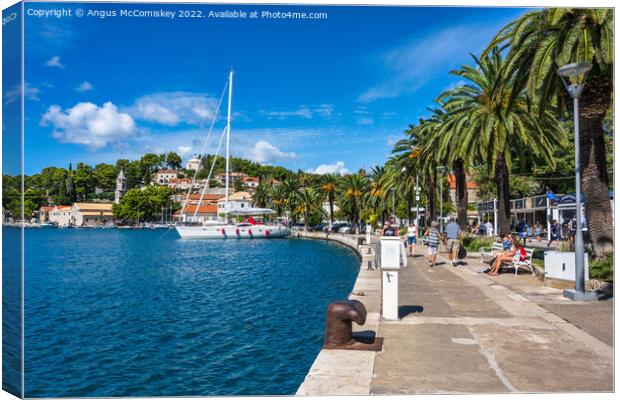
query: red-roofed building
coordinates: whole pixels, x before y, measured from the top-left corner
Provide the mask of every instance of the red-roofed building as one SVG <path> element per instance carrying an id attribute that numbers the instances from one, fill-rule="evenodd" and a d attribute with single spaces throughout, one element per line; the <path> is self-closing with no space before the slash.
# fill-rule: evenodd
<path id="1" fill-rule="evenodd" d="M 192 222 L 203 223 L 210 220 L 215 220 L 217 217 L 217 213 L 218 209 L 217 205 L 204 205 L 198 206 L 189 204 L 184 208 L 179 209 L 173 216 L 173 218 L 183 222 Z"/>
<path id="2" fill-rule="evenodd" d="M 154 182 L 159 185 L 167 185 L 170 179 L 177 179 L 178 177 L 178 171 L 176 170 L 158 170 L 154 175 Z"/>
<path id="3" fill-rule="evenodd" d="M 52 212 L 54 208 L 54 206 L 42 206 L 39 210 L 39 220 L 41 223 L 44 222 L 49 221 L 50 212 Z"/>
<path id="4" fill-rule="evenodd" d="M 250 176 L 242 178 L 242 182 L 244 187 L 249 188 L 255 189 L 259 184 L 260 182 L 260 178 L 258 177 L 248 177 Z"/>
<path id="5" fill-rule="evenodd" d="M 187 205 L 198 205 L 199 201 L 203 205 L 216 205 L 218 200 L 226 196 L 222 194 L 204 193 L 206 194 L 196 193 L 190 193 L 188 197 L 187 193 L 183 195 L 181 199 L 181 206 L 187 198 Z"/>

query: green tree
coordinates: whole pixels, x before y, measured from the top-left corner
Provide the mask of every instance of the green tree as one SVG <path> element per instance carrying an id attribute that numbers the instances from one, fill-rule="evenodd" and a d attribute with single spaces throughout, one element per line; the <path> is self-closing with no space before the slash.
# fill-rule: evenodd
<path id="1" fill-rule="evenodd" d="M 39 190 L 33 188 L 25 189 L 24 196 L 24 215 L 25 219 L 30 219 L 36 211 L 37 212 L 44 203 L 44 198 L 43 193 Z"/>
<path id="2" fill-rule="evenodd" d="M 288 195 L 285 191 L 282 185 L 275 185 L 270 188 L 269 191 L 270 202 L 275 210 L 278 216 L 281 217 L 283 213 L 286 209 L 288 204 Z"/>
<path id="3" fill-rule="evenodd" d="M 3 175 L 2 180 L 2 207 L 8 215 L 5 215 L 5 217 L 9 216 L 15 220 L 22 220 L 22 207 L 21 184 L 21 177 L 19 176 L 14 177 L 7 175 Z"/>
<path id="4" fill-rule="evenodd" d="M 427 145 L 452 152 L 452 157 L 485 160 L 495 180 L 498 203 L 498 228 L 500 232 L 508 232 L 510 228 L 509 173 L 513 159 L 512 149 L 521 163 L 528 158 L 540 158 L 554 166 L 553 148 L 565 138 L 562 126 L 553 114 L 548 111 L 535 115 L 532 111 L 532 105 L 522 93 L 514 93 L 515 87 L 514 79 L 504 74 L 505 66 L 498 49 L 481 59 L 472 56 L 475 62 L 475 67 L 465 65 L 452 73 L 467 81 L 467 83 L 442 94 L 439 100 L 449 115 Z M 439 154 L 439 159 L 445 159 Z"/>
<path id="5" fill-rule="evenodd" d="M 137 189 L 128 190 L 123 197 L 118 205 L 113 205 L 113 211 L 115 218 L 136 223 L 156 221 L 163 207 L 175 206 L 170 198 L 172 191 L 166 187 L 154 186 L 149 186 L 143 190 Z"/>
<path id="6" fill-rule="evenodd" d="M 152 175 L 160 168 L 161 162 L 160 157 L 156 154 L 151 153 L 147 153 L 141 157 L 139 162 L 141 179 L 144 184 L 149 184 L 152 179 Z"/>
<path id="7" fill-rule="evenodd" d="M 319 183 L 318 183 L 320 192 L 323 194 L 323 198 L 327 200 L 329 204 L 329 214 L 330 226 L 333 225 L 334 219 L 334 206 L 336 193 L 340 179 L 338 175 L 334 174 L 323 174 L 319 179 Z"/>
<path id="8" fill-rule="evenodd" d="M 256 187 L 256 189 L 253 198 L 253 205 L 257 207 L 262 208 L 267 207 L 269 200 L 269 187 L 262 182 Z"/>
<path id="9" fill-rule="evenodd" d="M 76 198 L 81 201 L 85 201 L 88 195 L 93 192 L 92 168 L 84 163 L 80 162 L 76 165 L 76 169 L 73 175 L 73 179 L 75 187 Z"/>
<path id="10" fill-rule="evenodd" d="M 114 165 L 103 163 L 101 163 L 96 165 L 92 172 L 93 182 L 94 187 L 100 187 L 104 192 L 113 191 L 115 190 L 117 175 L 118 177 L 119 170 L 116 169 Z"/>
<path id="11" fill-rule="evenodd" d="M 165 158 L 165 162 L 167 166 L 171 169 L 181 169 L 182 167 L 182 158 L 177 153 L 173 152 L 170 152 L 166 154 Z"/>
<path id="12" fill-rule="evenodd" d="M 360 213 L 362 206 L 363 197 L 368 187 L 368 179 L 362 174 L 357 173 L 353 174 L 345 175 L 341 181 L 340 188 L 339 204 L 343 210 L 350 209 L 350 217 L 355 225 L 355 233 L 359 233 Z"/>
<path id="13" fill-rule="evenodd" d="M 582 173 L 582 188 L 585 198 L 585 212 L 594 252 L 599 258 L 613 252 L 613 231 L 610 202 L 608 198 L 609 180 L 606 163 L 605 134 L 605 121 L 611 107 L 613 87 L 613 61 L 614 9 L 580 9 L 554 8 L 529 12 L 505 26 L 491 42 L 486 52 L 490 54 L 495 46 L 502 45 L 510 48 L 506 59 L 509 73 L 514 75 L 515 91 L 525 87 L 530 97 L 540 104 L 539 109 L 541 113 L 550 108 L 566 108 L 572 112 L 571 101 L 556 71 L 559 67 L 569 63 L 584 62 L 593 62 L 593 68 L 585 83 L 585 88 L 580 98 L 580 165 Z"/>
<path id="14" fill-rule="evenodd" d="M 306 187 L 301 189 L 295 194 L 296 198 L 295 204 L 296 204 L 294 212 L 302 216 L 304 221 L 304 230 L 307 232 L 311 215 L 322 215 L 324 211 L 322 207 L 322 198 L 320 193 L 313 188 Z"/>

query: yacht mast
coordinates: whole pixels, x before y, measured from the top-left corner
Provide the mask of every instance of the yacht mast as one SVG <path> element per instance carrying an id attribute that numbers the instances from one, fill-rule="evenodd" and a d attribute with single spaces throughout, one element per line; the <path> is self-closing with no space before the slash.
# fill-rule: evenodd
<path id="1" fill-rule="evenodd" d="M 226 137 L 226 169 L 225 192 L 225 211 L 228 211 L 229 197 L 229 191 L 230 169 L 230 134 L 231 112 L 232 100 L 233 78 L 233 70 L 231 69 L 229 76 L 229 83 L 228 106 L 227 120 Z M 226 221 L 228 221 L 228 214 L 226 214 Z"/>

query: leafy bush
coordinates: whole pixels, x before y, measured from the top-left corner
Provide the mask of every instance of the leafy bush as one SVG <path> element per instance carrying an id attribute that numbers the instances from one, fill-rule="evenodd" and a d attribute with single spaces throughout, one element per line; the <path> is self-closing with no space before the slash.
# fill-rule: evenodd
<path id="1" fill-rule="evenodd" d="M 491 247 L 493 243 L 492 239 L 485 237 L 478 237 L 469 235 L 463 238 L 462 243 L 466 250 L 470 252 L 475 252 L 479 251 L 480 247 Z"/>
<path id="2" fill-rule="evenodd" d="M 590 273 L 590 278 L 609 281 L 613 281 L 613 256 L 610 255 L 604 258 L 597 258 L 593 260 L 589 263 Z"/>

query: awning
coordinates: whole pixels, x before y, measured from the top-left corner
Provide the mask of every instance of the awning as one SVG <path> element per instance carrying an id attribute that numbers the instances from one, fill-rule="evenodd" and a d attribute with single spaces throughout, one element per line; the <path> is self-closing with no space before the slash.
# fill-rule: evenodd
<path id="1" fill-rule="evenodd" d="M 273 210 L 266 208 L 248 208 L 246 209 L 239 209 L 235 210 L 225 211 L 224 212 L 230 215 L 246 216 L 257 215 L 268 215 L 277 213 Z"/>

